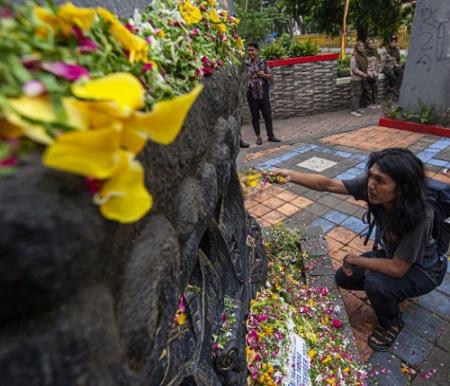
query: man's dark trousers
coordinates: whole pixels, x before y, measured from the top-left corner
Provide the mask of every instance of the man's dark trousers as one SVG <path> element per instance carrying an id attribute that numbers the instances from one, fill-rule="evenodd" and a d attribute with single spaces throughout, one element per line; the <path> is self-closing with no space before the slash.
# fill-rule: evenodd
<path id="1" fill-rule="evenodd" d="M 335 278 L 339 287 L 350 290 L 364 290 L 368 297 L 380 324 L 384 328 L 388 328 L 399 320 L 400 316 L 399 302 L 405 299 L 421 296 L 429 292 L 435 288 L 436 284 L 422 271 L 414 264 L 402 278 L 396 278 L 377 272 L 372 271 L 357 267 L 352 267 L 353 273 L 351 276 L 346 276 L 341 268 L 336 271 Z M 364 253 L 363 256 L 376 258 L 373 252 Z"/>
<path id="2" fill-rule="evenodd" d="M 265 124 L 266 129 L 268 138 L 274 137 L 273 130 L 272 120 L 271 113 L 271 107 L 269 97 L 269 92 L 267 88 L 264 88 L 263 95 L 263 99 L 255 99 L 253 98 L 251 90 L 248 90 L 247 94 L 247 98 L 250 110 L 252 117 L 252 124 L 256 135 L 260 137 L 260 132 L 259 111 L 261 110 Z"/>

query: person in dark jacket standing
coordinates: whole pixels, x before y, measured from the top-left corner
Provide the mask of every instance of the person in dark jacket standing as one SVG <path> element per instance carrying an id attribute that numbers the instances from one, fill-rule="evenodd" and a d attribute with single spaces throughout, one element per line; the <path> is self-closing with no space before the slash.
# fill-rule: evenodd
<path id="1" fill-rule="evenodd" d="M 378 108 L 382 106 L 377 105 L 378 81 L 378 75 L 379 61 L 380 57 L 377 50 L 376 45 L 376 41 L 372 38 L 368 38 L 365 44 L 365 51 L 368 63 L 368 68 L 367 72 L 368 76 L 364 81 L 363 92 L 363 98 L 364 102 L 362 106 L 370 108 Z"/>
<path id="2" fill-rule="evenodd" d="M 259 58 L 259 48 L 257 43 L 248 43 L 247 50 L 248 58 L 245 63 L 247 76 L 247 98 L 252 118 L 252 124 L 257 138 L 256 142 L 257 146 L 262 144 L 262 140 L 260 132 L 259 111 L 261 111 L 264 119 L 268 140 L 271 142 L 281 142 L 274 134 L 272 122 L 270 101 L 269 98 L 269 81 L 272 77 L 272 72 L 271 70 L 265 61 Z"/>
<path id="3" fill-rule="evenodd" d="M 399 92 L 403 76 L 403 67 L 401 63 L 401 58 L 400 51 L 398 47 L 397 36 L 395 35 L 391 37 L 388 45 L 383 51 L 383 72 L 387 79 L 388 91 L 392 93 L 396 96 L 399 96 Z"/>

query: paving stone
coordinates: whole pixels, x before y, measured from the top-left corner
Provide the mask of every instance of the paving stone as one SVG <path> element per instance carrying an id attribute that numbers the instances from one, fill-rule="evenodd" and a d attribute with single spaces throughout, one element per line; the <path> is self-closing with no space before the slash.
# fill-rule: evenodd
<path id="1" fill-rule="evenodd" d="M 435 347 L 429 356 L 426 360 L 421 366 L 422 373 L 417 376 L 422 378 L 426 375 L 429 375 L 432 381 L 439 385 L 446 386 L 450 385 L 450 354 L 444 351 L 437 347 Z"/>
<path id="2" fill-rule="evenodd" d="M 313 227 L 309 226 L 302 235 L 301 244 L 303 250 L 308 251 L 309 257 L 322 256 L 327 256 L 328 252 L 327 244 L 323 236 L 323 233 L 320 227 Z"/>
<path id="3" fill-rule="evenodd" d="M 317 202 L 323 205 L 327 206 L 331 208 L 337 208 L 342 201 L 342 200 L 336 197 L 334 197 L 330 195 L 329 195 L 327 196 L 326 196 L 317 200 Z"/>
<path id="4" fill-rule="evenodd" d="M 363 223 L 363 222 L 360 218 L 353 216 L 348 216 L 345 220 L 341 222 L 341 226 L 351 230 L 356 233 L 359 234 L 363 232 L 364 230 L 368 229 L 368 225 Z"/>
<path id="5" fill-rule="evenodd" d="M 404 311 L 403 315 L 403 319 L 407 328 L 413 332 L 421 336 L 426 339 L 432 343 L 436 341 L 441 334 L 443 329 L 447 323 L 444 320 L 425 309 L 414 304 L 410 304 L 408 308 Z"/>
<path id="6" fill-rule="evenodd" d="M 340 211 L 349 215 L 353 215 L 361 209 L 359 206 L 355 205 L 345 201 L 342 201 L 336 209 Z"/>
<path id="7" fill-rule="evenodd" d="M 409 385 L 407 380 L 401 371 L 401 362 L 399 358 L 389 353 L 374 352 L 369 362 L 372 366 L 372 369 L 370 373 L 370 377 L 368 381 L 368 385 L 373 386 L 400 386 Z"/>
<path id="8" fill-rule="evenodd" d="M 326 233 L 332 229 L 337 225 L 325 219 L 321 218 L 317 218 L 311 222 L 310 225 L 315 227 L 319 226 L 322 230 L 325 234 Z"/>
<path id="9" fill-rule="evenodd" d="M 311 190 L 307 188 L 297 184 L 292 183 L 288 183 L 282 186 L 288 190 L 297 194 L 297 195 L 301 195 L 305 192 Z"/>
<path id="10" fill-rule="evenodd" d="M 403 360 L 412 365 L 417 366 L 421 364 L 427 357 L 431 352 L 433 348 L 432 344 L 419 336 L 413 333 L 412 331 L 405 327 L 400 334 L 397 339 L 393 346 L 392 351 L 399 357 Z"/>
<path id="11" fill-rule="evenodd" d="M 414 299 L 414 302 L 429 310 L 438 314 L 448 320 L 450 320 L 450 297 L 438 291 L 433 291 L 429 293 L 418 298 Z"/>
<path id="12" fill-rule="evenodd" d="M 436 345 L 440 347 L 442 349 L 448 352 L 450 352 L 450 323 L 447 322 L 440 330 L 440 335 L 437 341 Z"/>
<path id="13" fill-rule="evenodd" d="M 311 276 L 330 276 L 334 277 L 335 272 L 333 266 L 331 257 L 327 254 L 327 255 L 310 257 L 308 261 L 305 261 L 305 268 Z M 308 252 L 306 248 L 304 249 Z M 311 266 L 311 268 L 308 267 Z"/>
<path id="14" fill-rule="evenodd" d="M 301 225 L 303 227 L 305 227 L 311 223 L 316 217 L 316 215 L 306 209 L 303 209 L 298 211 L 298 212 L 291 216 L 291 218 Z"/>
<path id="15" fill-rule="evenodd" d="M 320 200 L 329 196 L 329 193 L 325 192 L 319 192 L 309 189 L 308 189 L 301 195 L 313 201 L 320 201 Z"/>
<path id="16" fill-rule="evenodd" d="M 324 205 L 315 202 L 308 206 L 308 210 L 315 214 L 319 217 L 323 215 L 325 213 L 330 210 L 330 208 Z"/>
<path id="17" fill-rule="evenodd" d="M 435 381 L 429 379 L 425 379 L 421 374 L 417 374 L 412 383 L 411 382 L 411 386 L 438 386 L 438 384 L 434 382 Z"/>
<path id="18" fill-rule="evenodd" d="M 449 296 L 450 296 L 450 274 L 447 273 L 442 284 L 436 289 L 439 290 L 439 291 L 444 293 Z"/>
<path id="19" fill-rule="evenodd" d="M 320 216 L 334 223 L 339 224 L 340 224 L 349 217 L 348 216 L 348 215 L 343 213 L 336 210 L 330 210 L 322 216 Z"/>

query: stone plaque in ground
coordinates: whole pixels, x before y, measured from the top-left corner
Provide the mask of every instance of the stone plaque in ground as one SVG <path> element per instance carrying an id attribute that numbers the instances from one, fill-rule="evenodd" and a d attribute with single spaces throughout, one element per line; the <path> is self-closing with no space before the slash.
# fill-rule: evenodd
<path id="1" fill-rule="evenodd" d="M 410 111 L 417 111 L 421 103 L 429 106 L 435 105 L 442 121 L 447 110 L 450 106 L 450 95 L 448 91 L 450 79 L 450 2 L 446 0 L 418 0 L 415 15 L 409 50 L 401 92 L 400 101 L 400 106 Z"/>
<path id="2" fill-rule="evenodd" d="M 297 166 L 317 172 L 322 172 L 327 169 L 328 169 L 337 164 L 337 162 L 322 158 L 318 157 L 312 157 L 302 162 L 297 164 Z"/>

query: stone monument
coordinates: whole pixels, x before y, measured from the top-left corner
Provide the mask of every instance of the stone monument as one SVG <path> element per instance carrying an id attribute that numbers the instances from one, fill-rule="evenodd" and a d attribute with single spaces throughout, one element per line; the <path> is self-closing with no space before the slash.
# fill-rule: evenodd
<path id="1" fill-rule="evenodd" d="M 399 105 L 407 111 L 417 111 L 422 103 L 427 106 L 435 105 L 438 121 L 446 122 L 448 110 L 450 107 L 450 0 L 418 0 L 417 2 L 407 61 L 401 91 Z"/>
<path id="2" fill-rule="evenodd" d="M 245 320 L 250 300 L 265 281 L 267 265 L 258 224 L 246 215 L 236 164 L 239 146 L 241 108 L 244 94 L 242 71 L 230 65 L 203 81 L 205 88 L 190 112 L 178 138 L 168 147 L 149 142 L 138 158 L 145 167 L 145 182 L 156 201 L 151 212 L 136 223 L 124 225 L 104 219 L 92 203 L 83 178 L 46 168 L 40 163 L 41 151 L 37 149 L 29 154 L 17 172 L 0 180 L 0 384 L 11 386 L 122 386 L 197 385 L 201 386 L 246 385 L 245 338 Z M 221 330 L 227 302 L 234 321 L 220 347 L 215 344 Z M 126 7 L 129 14 L 133 12 L 133 5 L 142 5 L 143 1 L 110 1 L 96 2 L 118 11 L 114 4 Z M 180 299 L 184 299 L 184 322 L 176 323 L 174 318 L 180 310 Z"/>

